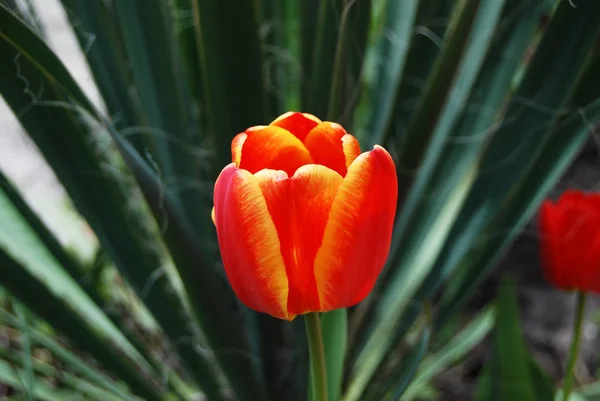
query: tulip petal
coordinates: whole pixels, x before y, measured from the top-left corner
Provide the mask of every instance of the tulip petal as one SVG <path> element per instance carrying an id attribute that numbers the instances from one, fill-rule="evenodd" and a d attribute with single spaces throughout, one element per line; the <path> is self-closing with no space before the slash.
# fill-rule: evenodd
<path id="1" fill-rule="evenodd" d="M 257 179 L 248 171 L 237 168 L 233 162 L 222 171 L 215 185 L 214 202 L 216 227 L 224 268 L 234 291 L 241 301 L 250 308 L 283 319 L 293 319 L 287 312 L 288 283 L 277 231 L 269 213 L 266 202 Z"/>
<path id="2" fill-rule="evenodd" d="M 329 122 L 323 122 L 311 130 L 304 141 L 306 147 L 309 151 L 315 163 L 326 166 L 336 171 L 343 177 L 346 175 L 348 166 L 353 162 L 360 153 L 360 147 L 358 142 L 353 136 L 348 134 L 340 124 Z"/>
<path id="3" fill-rule="evenodd" d="M 540 208 L 539 224 L 540 236 L 540 251 L 541 261 L 544 268 L 544 272 L 548 281 L 557 287 L 567 289 L 565 283 L 568 278 L 568 272 L 561 268 L 566 262 L 564 257 L 567 254 L 560 251 L 564 246 L 561 232 L 562 228 L 560 212 L 554 204 L 550 201 L 545 201 Z"/>
<path id="4" fill-rule="evenodd" d="M 292 218 L 294 222 L 293 231 L 296 264 L 292 268 L 288 267 L 288 278 L 291 284 L 288 302 L 288 311 L 297 314 L 322 310 L 322 304 L 317 287 L 315 275 L 315 258 L 322 244 L 331 209 L 339 188 L 344 180 L 337 172 L 320 165 L 308 165 L 300 168 L 291 179 L 291 186 Z"/>
<path id="5" fill-rule="evenodd" d="M 300 167 L 290 180 L 283 171 L 263 170 L 255 175 L 260 184 L 270 214 L 277 229 L 289 284 L 288 305 L 288 312 L 294 315 L 322 310 L 314 272 L 314 263 L 317 252 L 321 245 L 330 210 L 338 190 L 342 182 L 342 176 L 327 167 L 312 164 Z"/>
<path id="6" fill-rule="evenodd" d="M 389 252 L 397 199 L 397 180 L 395 168 L 392 158 L 385 149 L 375 145 L 374 150 L 360 155 L 350 166 L 331 208 L 329 220 L 325 230 L 322 246 L 317 253 L 315 261 L 315 276 L 323 310 L 349 307 L 361 301 L 371 290 L 385 262 Z"/>
<path id="7" fill-rule="evenodd" d="M 310 131 L 319 124 L 321 123 L 321 120 L 311 114 L 296 112 L 287 112 L 279 117 L 270 124 L 272 126 L 277 126 L 285 129 L 291 133 L 303 142 Z"/>
<path id="8" fill-rule="evenodd" d="M 251 128 L 242 133 L 237 135 L 232 142 L 232 161 L 240 168 L 248 171 L 253 174 L 263 169 L 284 170 L 290 177 L 302 165 L 309 164 L 313 162 L 309 152 L 301 141 L 285 129 L 274 126 L 260 126 Z"/>

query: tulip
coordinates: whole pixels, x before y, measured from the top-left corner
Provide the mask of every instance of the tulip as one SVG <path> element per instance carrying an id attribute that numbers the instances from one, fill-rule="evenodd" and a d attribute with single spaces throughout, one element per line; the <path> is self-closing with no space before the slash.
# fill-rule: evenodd
<path id="1" fill-rule="evenodd" d="M 380 146 L 361 154 L 357 140 L 336 123 L 322 121 L 310 114 L 290 112 L 279 117 L 268 126 L 254 126 L 236 136 L 232 142 L 232 162 L 222 170 L 215 184 L 213 218 L 215 224 L 225 272 L 236 295 L 249 308 L 278 318 L 292 320 L 296 315 L 348 307 L 362 301 L 371 291 L 388 255 L 397 200 L 397 179 L 394 163 L 387 151 Z"/>
<path id="2" fill-rule="evenodd" d="M 566 365 L 562 391 L 562 401 L 568 401 L 571 392 L 575 367 L 581 345 L 582 330 L 585 312 L 586 294 L 589 292 L 600 293 L 600 194 L 585 194 L 580 191 L 571 190 L 563 193 L 556 203 L 548 200 L 543 203 L 540 214 L 541 258 L 545 273 L 549 281 L 557 287 L 567 291 L 576 290 L 576 305 L 573 322 L 572 340 Z"/>
<path id="3" fill-rule="evenodd" d="M 600 194 L 585 194 L 579 191 L 566 191 L 555 204 L 549 200 L 545 201 L 541 208 L 539 224 L 540 228 L 540 247 L 542 263 L 547 279 L 556 287 L 566 290 L 578 290 L 586 292 L 600 293 Z"/>

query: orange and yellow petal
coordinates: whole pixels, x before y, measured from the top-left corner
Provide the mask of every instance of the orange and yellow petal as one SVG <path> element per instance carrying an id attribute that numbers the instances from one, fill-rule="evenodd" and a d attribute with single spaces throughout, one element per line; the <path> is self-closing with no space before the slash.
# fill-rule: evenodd
<path id="1" fill-rule="evenodd" d="M 288 265 L 288 277 L 290 284 L 290 289 L 288 303 L 288 311 L 297 314 L 322 310 L 322 304 L 317 287 L 314 268 L 316 255 L 322 244 L 326 226 L 329 220 L 329 216 L 333 203 L 343 179 L 338 173 L 326 167 L 314 164 L 301 167 L 290 180 L 290 202 L 292 206 L 290 212 L 293 220 L 292 231 L 294 246 L 291 257 L 295 259 L 295 263 Z"/>
<path id="2" fill-rule="evenodd" d="M 312 129 L 306 137 L 304 143 L 311 155 L 315 163 L 323 165 L 328 167 L 339 173 L 343 177 L 346 175 L 348 166 L 356 159 L 360 153 L 360 147 L 358 142 L 353 136 L 348 134 L 342 126 L 336 123 L 328 122 L 323 122 Z"/>
<path id="3" fill-rule="evenodd" d="M 397 200 L 397 180 L 395 167 L 392 158 L 385 149 L 375 145 L 374 150 L 362 154 L 351 164 L 334 200 L 324 235 L 323 242 L 315 258 L 315 276 L 323 311 L 352 306 L 361 301 L 372 289 L 389 253 L 394 218 Z"/>
<path id="4" fill-rule="evenodd" d="M 232 143 L 232 160 L 239 168 L 247 170 L 251 173 L 255 173 L 263 169 L 284 170 L 290 177 L 301 166 L 313 162 L 309 152 L 301 141 L 285 129 L 274 126 L 251 127 L 243 133 L 237 135 Z"/>
<path id="5" fill-rule="evenodd" d="M 321 306 L 314 273 L 314 262 L 317 252 L 321 245 L 330 210 L 342 180 L 340 175 L 327 167 L 311 164 L 299 168 L 292 178 L 288 179 L 284 171 L 262 170 L 255 175 L 260 184 L 270 214 L 277 229 L 289 284 L 288 305 L 288 312 L 294 315 L 321 310 Z"/>
<path id="6" fill-rule="evenodd" d="M 250 172 L 237 168 L 233 162 L 222 171 L 215 184 L 214 203 L 216 227 L 224 268 L 234 291 L 240 300 L 250 308 L 283 319 L 294 318 L 287 313 L 288 281 L 276 228 L 270 215 L 258 180 Z"/>
<path id="7" fill-rule="evenodd" d="M 321 120 L 311 114 L 296 112 L 287 112 L 276 119 L 269 125 L 273 126 L 277 126 L 285 129 L 291 133 L 303 142 L 310 131 L 319 124 L 321 123 Z"/>

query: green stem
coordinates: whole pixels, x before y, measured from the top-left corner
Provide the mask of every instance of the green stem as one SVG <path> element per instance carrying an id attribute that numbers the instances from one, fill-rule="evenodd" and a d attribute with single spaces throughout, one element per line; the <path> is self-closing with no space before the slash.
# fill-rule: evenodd
<path id="1" fill-rule="evenodd" d="M 584 314 L 586 295 L 583 291 L 577 291 L 577 298 L 576 313 L 573 326 L 573 337 L 569 353 L 569 356 L 566 367 L 563 385 L 563 401 L 568 401 L 572 386 L 575 366 L 578 356 L 581 344 L 581 338 Z"/>
<path id="2" fill-rule="evenodd" d="M 326 366 L 324 349 L 321 330 L 320 318 L 318 313 L 310 313 L 305 315 L 305 321 L 308 344 L 309 348 L 311 380 L 312 388 L 312 401 L 328 401 L 328 396 L 327 381 Z"/>

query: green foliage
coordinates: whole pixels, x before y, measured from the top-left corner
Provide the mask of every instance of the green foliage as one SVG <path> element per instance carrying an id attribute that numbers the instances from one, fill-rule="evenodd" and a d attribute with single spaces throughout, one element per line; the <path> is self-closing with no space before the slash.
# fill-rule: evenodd
<path id="1" fill-rule="evenodd" d="M 446 368 L 455 364 L 492 329 L 492 358 L 480 377 L 476 399 L 546 400 L 553 388 L 526 351 L 518 323 L 516 303 L 509 287 L 502 287 L 495 315 L 489 306 L 464 325 L 460 309 L 532 215 L 600 121 L 600 48 L 600 3 L 596 0 L 405 0 L 231 0 L 61 0 L 106 108 L 94 106 L 46 41 L 44 27 L 27 0 L 0 0 L 0 94 L 59 180 L 73 206 L 98 239 L 99 263 L 92 269 L 65 248 L 4 174 L 0 173 L 0 284 L 11 296 L 0 296 L 0 324 L 12 336 L 8 347 L 0 352 L 0 380 L 26 399 L 57 400 L 193 400 L 199 392 L 211 400 L 306 400 L 308 366 L 303 321 L 282 322 L 249 310 L 236 300 L 222 272 L 211 215 L 213 181 L 230 159 L 231 138 L 249 126 L 265 124 L 291 107 L 343 124 L 368 148 L 380 143 L 394 155 L 400 184 L 396 223 L 389 259 L 372 297 L 355 308 L 331 312 L 322 316 L 330 401 L 409 400 L 432 396 L 431 381 Z M 117 290 L 131 295 L 132 301 L 120 303 L 120 314 L 111 310 Z M 117 276 L 116 289 L 101 284 L 103 271 Z M 591 386 L 577 391 L 590 399 L 597 397 L 598 390 Z M 448 324 L 460 321 L 462 328 L 448 340 Z M 143 325 L 136 306 L 150 323 Z"/>

